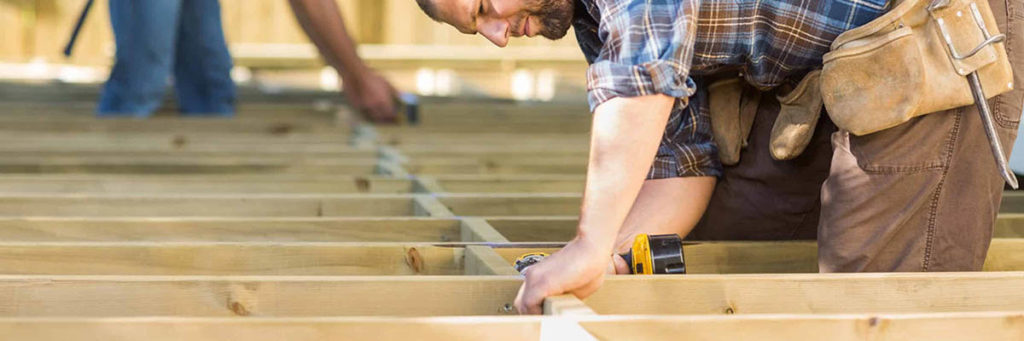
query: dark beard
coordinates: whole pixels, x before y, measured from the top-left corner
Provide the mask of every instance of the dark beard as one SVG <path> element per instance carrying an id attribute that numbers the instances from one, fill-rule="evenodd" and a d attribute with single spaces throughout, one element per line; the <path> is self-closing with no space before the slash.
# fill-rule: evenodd
<path id="1" fill-rule="evenodd" d="M 575 0 L 538 0 L 538 4 L 535 10 L 529 11 L 530 15 L 539 19 L 543 26 L 542 30 L 538 33 L 542 36 L 551 40 L 557 40 L 563 38 L 567 33 L 571 25 L 573 17 Z"/>

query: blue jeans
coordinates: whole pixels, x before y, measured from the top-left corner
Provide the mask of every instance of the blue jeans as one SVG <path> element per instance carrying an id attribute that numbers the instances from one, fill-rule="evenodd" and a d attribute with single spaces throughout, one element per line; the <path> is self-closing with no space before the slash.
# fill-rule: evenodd
<path id="1" fill-rule="evenodd" d="M 222 30 L 219 1 L 213 0 L 109 0 L 110 14 L 116 45 L 116 61 L 109 78 L 103 89 L 98 108 L 98 116 L 148 117 L 161 105 L 172 71 L 179 107 L 184 115 L 232 116 L 234 111 L 235 87 L 230 75 L 232 62 Z"/>

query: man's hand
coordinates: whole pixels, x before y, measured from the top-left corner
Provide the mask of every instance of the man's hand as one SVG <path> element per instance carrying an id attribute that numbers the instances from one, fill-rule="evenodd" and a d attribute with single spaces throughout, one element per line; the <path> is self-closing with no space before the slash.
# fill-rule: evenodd
<path id="1" fill-rule="evenodd" d="M 613 273 L 625 263 L 612 261 L 613 246 L 619 231 L 637 197 L 656 152 L 674 102 L 673 98 L 658 95 L 630 98 L 616 98 L 599 105 L 595 112 L 591 140 L 591 148 L 578 236 L 564 248 L 526 271 L 526 279 L 514 304 L 520 313 L 541 314 L 544 298 L 569 292 L 581 298 L 587 297 L 602 285 L 605 271 Z"/>
<path id="2" fill-rule="evenodd" d="M 351 104 L 357 109 L 369 116 L 370 119 L 376 122 L 394 122 L 396 118 L 396 112 L 395 103 L 398 93 L 387 80 L 372 70 L 367 68 L 347 79 L 343 78 L 343 93 Z"/>
<path id="3" fill-rule="evenodd" d="M 565 293 L 571 293 L 581 298 L 589 296 L 603 284 L 604 274 L 610 270 L 609 258 L 604 248 L 582 239 L 578 238 L 567 244 L 564 248 L 525 270 L 525 280 L 514 302 L 515 307 L 520 314 L 541 314 L 544 298 Z"/>

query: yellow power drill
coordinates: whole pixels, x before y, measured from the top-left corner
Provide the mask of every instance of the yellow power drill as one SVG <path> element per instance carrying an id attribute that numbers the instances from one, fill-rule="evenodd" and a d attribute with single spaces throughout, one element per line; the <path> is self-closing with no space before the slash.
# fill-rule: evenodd
<path id="1" fill-rule="evenodd" d="M 640 234 L 637 235 L 629 252 L 620 255 L 630 266 L 631 274 L 685 274 L 686 271 L 682 245 L 682 240 L 677 234 L 657 235 Z M 541 252 L 531 252 L 518 257 L 514 266 L 516 270 L 522 273 L 528 268 L 544 259 L 548 254 Z"/>

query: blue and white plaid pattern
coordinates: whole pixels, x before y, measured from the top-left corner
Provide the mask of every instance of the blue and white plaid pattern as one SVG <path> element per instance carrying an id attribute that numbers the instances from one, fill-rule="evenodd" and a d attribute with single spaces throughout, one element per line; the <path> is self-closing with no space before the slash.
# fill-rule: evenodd
<path id="1" fill-rule="evenodd" d="M 689 76 L 711 75 L 720 70 L 740 71 L 749 83 L 763 89 L 772 88 L 818 67 L 831 42 L 841 33 L 870 21 L 885 12 L 888 0 L 577 0 L 574 28 L 580 45 L 590 65 L 587 75 L 589 102 L 592 110 L 611 98 L 662 94 L 678 98 L 649 178 L 689 176 L 716 176 L 721 174 L 705 102 L 689 98 L 697 92 L 697 85 Z"/>

